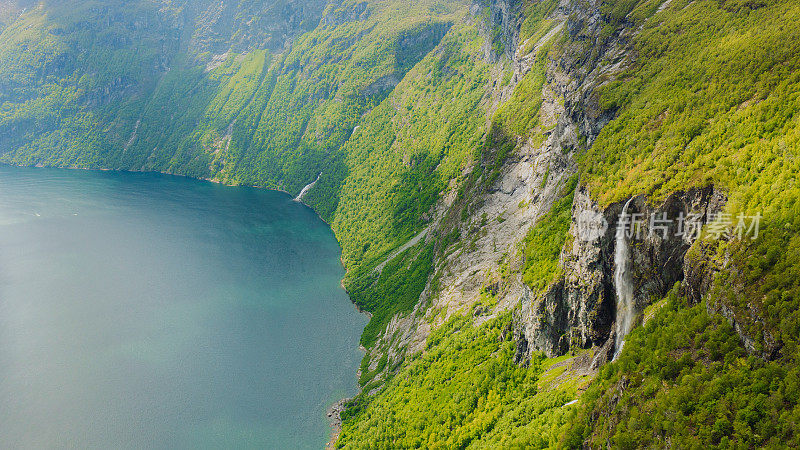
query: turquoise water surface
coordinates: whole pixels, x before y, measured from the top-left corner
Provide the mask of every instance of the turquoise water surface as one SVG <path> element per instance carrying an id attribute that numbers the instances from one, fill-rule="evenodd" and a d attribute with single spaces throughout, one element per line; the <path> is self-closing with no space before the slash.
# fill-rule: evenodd
<path id="1" fill-rule="evenodd" d="M 229 187 L 166 175 L 0 167 L 0 448 L 322 448 L 330 435 L 325 411 L 335 400 L 355 393 L 359 334 L 366 323 L 341 288 L 340 250 L 331 231 L 311 210 L 279 192 Z"/>

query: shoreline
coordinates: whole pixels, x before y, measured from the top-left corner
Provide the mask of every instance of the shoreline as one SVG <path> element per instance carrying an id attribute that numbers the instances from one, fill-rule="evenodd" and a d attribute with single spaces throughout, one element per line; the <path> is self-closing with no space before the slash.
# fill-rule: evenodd
<path id="1" fill-rule="evenodd" d="M 75 170 L 105 172 L 130 173 L 153 174 L 157 174 L 173 176 L 216 184 L 221 186 L 232 187 L 240 187 L 260 189 L 284 193 L 290 196 L 293 200 L 306 206 L 312 210 L 319 218 L 331 228 L 331 224 L 321 217 L 314 208 L 284 189 L 262 186 L 253 184 L 235 183 L 225 182 L 217 178 L 197 177 L 189 175 L 164 171 L 152 170 L 120 169 L 113 169 L 94 167 L 70 166 L 46 165 L 39 163 L 32 165 L 26 165 L 14 164 L 6 162 L 0 162 L 1 165 L 5 165 L 10 167 L 44 169 L 52 169 Z"/>
<path id="2" fill-rule="evenodd" d="M 180 177 L 188 179 L 211 183 L 228 187 L 242 187 L 280 192 L 292 197 L 292 201 L 299 203 L 308 208 L 333 232 L 332 225 L 322 218 L 316 210 L 301 199 L 294 197 L 288 191 L 278 188 L 271 188 L 263 186 L 227 183 L 218 179 L 192 176 L 155 170 L 146 171 L 142 170 L 122 169 L 94 168 L 74 166 L 47 166 L 42 164 L 28 165 L 22 165 L 0 162 L 0 165 L 19 168 L 48 169 L 74 170 L 104 172 L 155 174 Z M 331 405 L 326 413 L 332 433 L 331 437 L 325 447 L 327 449 L 334 449 L 342 427 L 341 412 L 345 409 L 344 405 L 353 398 L 350 397 L 343 398 Z M 371 320 L 372 314 L 361 309 L 352 299 L 350 294 L 345 287 L 343 277 L 340 281 L 340 286 L 347 296 L 357 313 L 366 315 Z M 335 233 L 333 233 L 334 237 L 340 250 L 340 264 L 347 274 L 347 269 L 341 256 L 342 247 Z M 366 354 L 366 350 L 359 342 L 357 348 Z M 359 371 L 355 375 L 357 380 Z"/>
<path id="3" fill-rule="evenodd" d="M 343 398 L 335 403 L 328 409 L 327 416 L 329 420 L 331 431 L 330 439 L 325 446 L 325 450 L 331 450 L 336 448 L 336 442 L 341 434 L 342 424 L 341 413 L 346 409 L 345 404 L 353 398 Z"/>

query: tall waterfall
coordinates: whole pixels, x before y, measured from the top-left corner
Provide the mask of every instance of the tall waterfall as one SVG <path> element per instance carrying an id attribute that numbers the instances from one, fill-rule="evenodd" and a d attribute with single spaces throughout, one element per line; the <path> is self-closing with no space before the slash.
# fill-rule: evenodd
<path id="1" fill-rule="evenodd" d="M 631 225 L 629 220 L 622 222 L 627 219 L 627 210 L 633 198 L 631 198 L 626 203 L 623 208 L 620 218 L 620 224 L 625 224 L 626 227 L 617 226 L 617 231 L 615 249 L 615 262 L 614 281 L 617 299 L 616 310 L 616 335 L 614 360 L 619 355 L 624 343 L 624 338 L 630 330 L 633 321 L 634 315 L 633 285 L 629 268 L 630 263 L 629 252 L 629 243 L 627 239 L 627 226 Z"/>

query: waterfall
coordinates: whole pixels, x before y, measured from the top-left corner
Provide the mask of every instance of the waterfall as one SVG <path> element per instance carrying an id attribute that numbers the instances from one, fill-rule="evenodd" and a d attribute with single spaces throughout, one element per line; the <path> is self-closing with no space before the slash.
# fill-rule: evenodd
<path id="1" fill-rule="evenodd" d="M 621 213 L 617 230 L 615 250 L 615 260 L 614 281 L 617 299 L 616 312 L 616 335 L 614 360 L 618 356 L 624 344 L 624 338 L 630 330 L 634 315 L 633 285 L 629 268 L 629 244 L 627 240 L 627 227 L 630 223 L 623 222 L 627 217 L 627 210 L 633 198 L 630 198 L 625 205 Z M 621 224 L 628 225 L 620 228 Z"/>
<path id="2" fill-rule="evenodd" d="M 314 187 L 314 186 L 320 178 L 321 176 L 321 172 L 314 181 L 305 186 L 294 200 L 297 201 L 302 201 L 303 198 L 310 189 Z"/>

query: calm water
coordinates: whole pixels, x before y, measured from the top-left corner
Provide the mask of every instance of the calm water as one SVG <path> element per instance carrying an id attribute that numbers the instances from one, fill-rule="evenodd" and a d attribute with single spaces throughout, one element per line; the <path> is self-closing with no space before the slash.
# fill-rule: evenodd
<path id="1" fill-rule="evenodd" d="M 162 175 L 11 168 L 0 166 L 0 448 L 322 448 L 330 434 L 325 412 L 334 401 L 355 392 L 358 336 L 367 319 L 357 313 L 339 284 L 343 275 L 338 247 L 330 230 L 312 211 L 278 192 L 228 187 Z"/>

